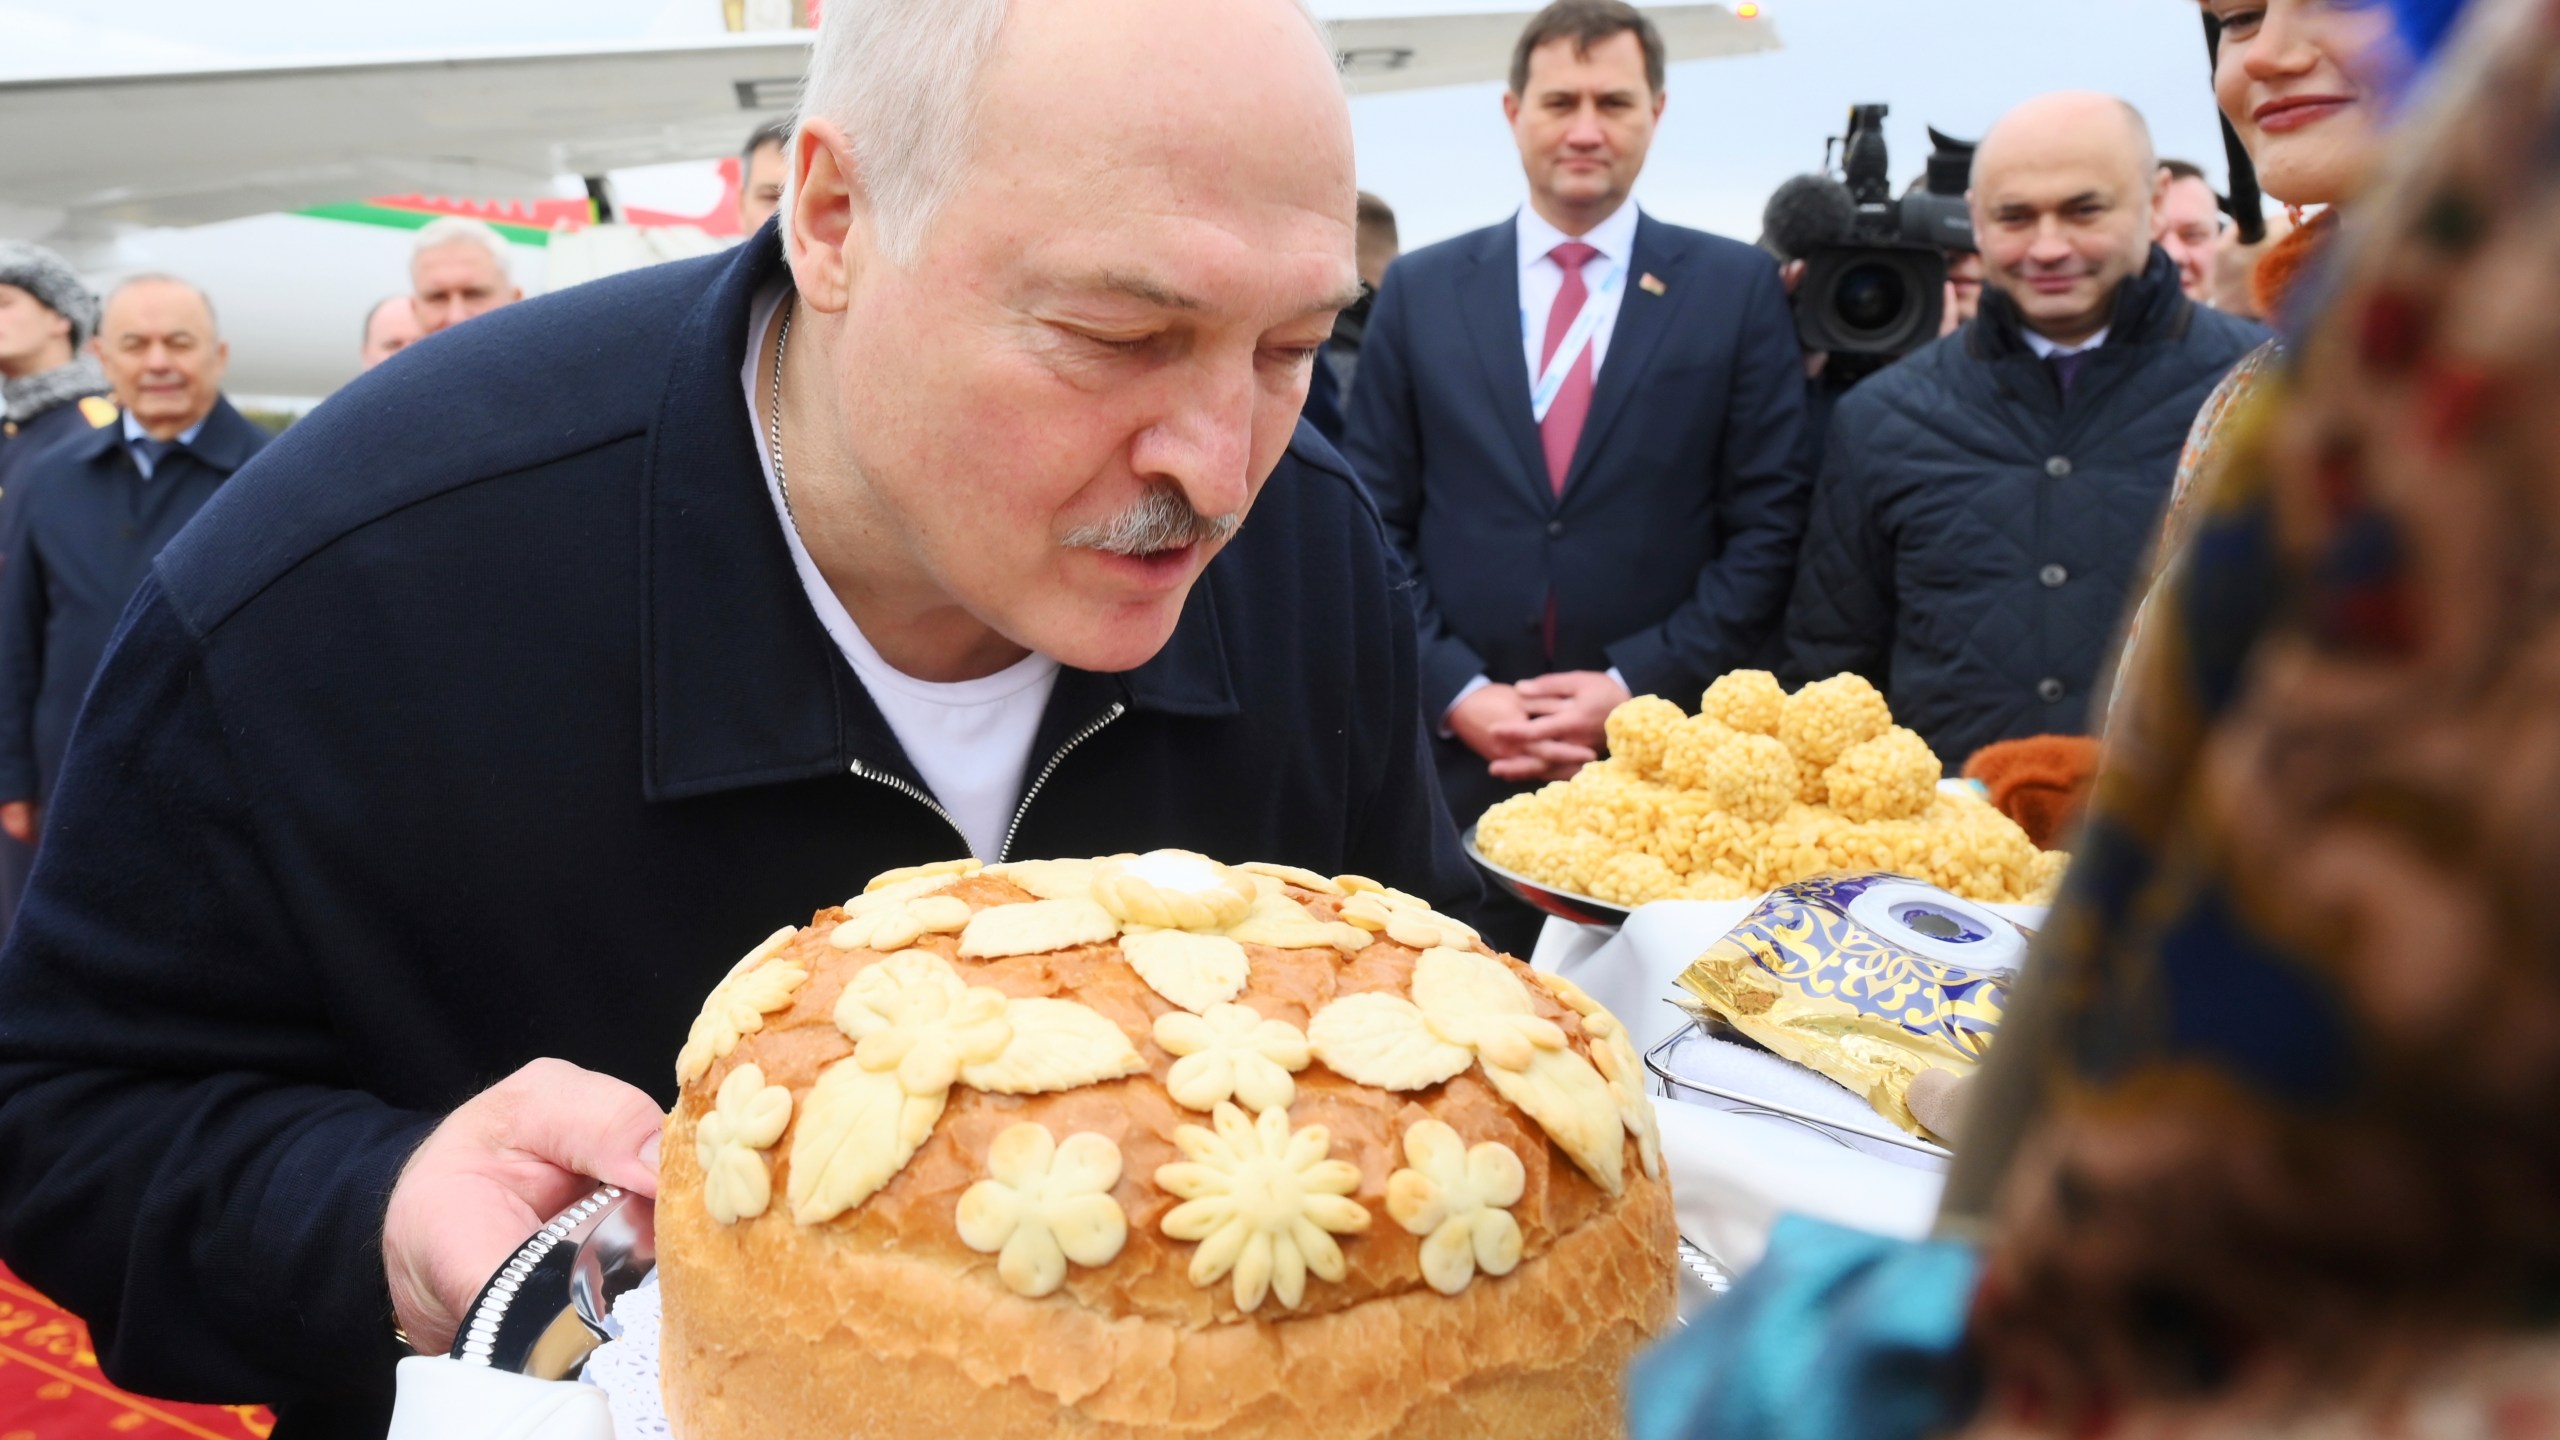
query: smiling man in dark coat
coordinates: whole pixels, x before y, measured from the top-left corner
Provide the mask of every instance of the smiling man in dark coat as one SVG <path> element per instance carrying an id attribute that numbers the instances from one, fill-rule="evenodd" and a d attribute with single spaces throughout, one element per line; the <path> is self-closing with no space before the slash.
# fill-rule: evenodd
<path id="1" fill-rule="evenodd" d="M 1787 622 L 1790 678 L 1807 682 L 1850 670 L 1866 676 L 1951 768 L 1995 740 L 2086 730 L 2091 689 L 2117 631 L 2199 406 L 2233 364 L 2266 338 L 2263 328 L 2186 300 L 2175 263 L 2150 243 L 2158 172 L 2146 123 L 2125 103 L 2103 95 L 2064 93 L 2031 100 L 2002 120 L 1977 150 L 1970 201 L 1989 279 L 1977 319 L 1851 390 L 1835 413 Z"/>
<path id="2" fill-rule="evenodd" d="M 438 1352 L 488 1270 L 591 1177 L 649 1192 L 672 1059 L 705 992 L 749 946 L 899 864 L 1177 847 L 1379 875 L 1455 908 L 1478 894 L 1431 780 L 1408 613 L 1376 515 L 1342 463 L 1296 422 L 1316 350 L 1355 291 L 1349 118 L 1327 46 L 1293 1 L 840 0 L 826 9 L 778 223 L 729 257 L 660 267 L 514 307 L 426 341 L 286 434 L 165 553 L 128 614 L 74 735 L 21 926 L 0 958 L 0 1257 L 90 1320 L 109 1376 L 151 1394 L 277 1404 L 280 1440 L 382 1435 L 398 1339 Z"/>

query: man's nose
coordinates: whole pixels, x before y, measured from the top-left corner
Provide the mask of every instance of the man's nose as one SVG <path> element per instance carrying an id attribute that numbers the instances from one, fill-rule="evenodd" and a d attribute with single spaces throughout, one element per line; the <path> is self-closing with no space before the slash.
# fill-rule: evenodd
<path id="1" fill-rule="evenodd" d="M 2050 264 L 2068 260 L 2074 252 L 2057 218 L 2047 217 L 2039 222 L 2028 252 L 2029 259 L 2038 263 Z"/>
<path id="2" fill-rule="evenodd" d="M 1576 110 L 1566 132 L 1565 143 L 1572 148 L 1596 148 L 1607 144 L 1607 133 L 1601 124 L 1597 106 L 1583 105 Z"/>
<path id="3" fill-rule="evenodd" d="M 1249 497 L 1252 442 L 1259 387 L 1250 355 L 1242 362 L 1207 365 L 1158 423 L 1141 432 L 1133 448 L 1132 466 L 1141 479 L 1168 481 L 1179 488 L 1196 512 L 1214 518 L 1242 511 Z"/>

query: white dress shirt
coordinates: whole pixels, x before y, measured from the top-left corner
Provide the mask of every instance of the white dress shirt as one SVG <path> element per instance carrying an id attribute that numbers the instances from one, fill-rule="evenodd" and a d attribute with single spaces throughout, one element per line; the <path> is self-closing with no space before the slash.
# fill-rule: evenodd
<path id="1" fill-rule="evenodd" d="M 1639 207 L 1630 200 L 1583 236 L 1568 236 L 1540 216 L 1533 207 L 1523 205 L 1516 218 L 1524 357 L 1533 389 L 1538 380 L 1550 313 L 1564 282 L 1562 266 L 1549 256 L 1554 247 L 1576 238 L 1599 251 L 1582 269 L 1586 285 L 1600 311 L 1590 346 L 1595 380 L 1603 364 L 1628 284 L 1636 277 L 1626 276 L 1609 294 L 1600 294 L 1600 285 L 1613 266 L 1630 266 L 1639 218 Z"/>
<path id="2" fill-rule="evenodd" d="M 991 676 L 955 683 L 928 682 L 909 676 L 888 663 L 860 630 L 812 560 L 791 517 L 772 464 L 763 408 L 772 391 L 766 341 L 787 289 L 777 284 L 758 297 L 752 311 L 749 352 L 741 374 L 769 496 L 805 593 L 819 620 L 857 675 L 918 773 L 982 862 L 996 862 L 1020 799 L 1037 731 L 1060 670 L 1058 662 L 1037 652 Z"/>
<path id="3" fill-rule="evenodd" d="M 1631 276 L 1625 276 L 1611 291 L 1602 294 L 1601 285 L 1613 266 L 1630 267 L 1640 211 L 1630 200 L 1583 236 L 1569 236 L 1540 216 L 1532 206 L 1523 205 L 1516 217 L 1520 300 L 1525 362 L 1532 391 L 1542 376 L 1541 362 L 1550 314 L 1564 283 L 1563 267 L 1550 256 L 1555 246 L 1577 239 L 1598 251 L 1582 268 L 1587 290 L 1600 313 L 1589 345 L 1595 382 L 1600 373 Z M 1470 680 L 1450 703 L 1449 710 L 1492 682 L 1482 674 Z M 1453 734 L 1444 712 L 1439 733 L 1445 738 Z M 1624 688 L 1624 679 L 1613 666 L 1608 674 Z"/>

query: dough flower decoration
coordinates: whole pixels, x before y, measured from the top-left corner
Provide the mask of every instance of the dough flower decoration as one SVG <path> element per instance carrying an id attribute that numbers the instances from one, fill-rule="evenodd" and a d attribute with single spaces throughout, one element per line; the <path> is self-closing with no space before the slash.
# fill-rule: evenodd
<path id="1" fill-rule="evenodd" d="M 1432 909 L 1428 902 L 1404 892 L 1380 886 L 1359 891 L 1339 906 L 1342 921 L 1373 934 L 1382 934 L 1391 942 L 1424 951 L 1438 946 L 1466 947 L 1478 940 L 1477 931 Z"/>
<path id="2" fill-rule="evenodd" d="M 704 1207 L 716 1222 L 726 1225 L 763 1215 L 770 1202 L 770 1175 L 762 1152 L 774 1145 L 789 1122 L 793 1102 L 787 1087 L 766 1084 L 763 1070 L 752 1062 L 738 1065 L 723 1079 L 712 1108 L 696 1126 L 696 1154 L 703 1172 Z"/>
<path id="3" fill-rule="evenodd" d="M 1218 932 L 1245 919 L 1261 895 L 1252 875 L 1186 850 L 1158 850 L 1142 855 L 1108 860 L 1098 867 L 1092 885 L 1092 897 L 1123 924 L 1196 932 Z"/>
<path id="4" fill-rule="evenodd" d="M 677 1056 L 676 1072 L 679 1084 L 691 1084 L 707 1072 L 712 1062 L 733 1052 L 742 1037 L 762 1029 L 765 1014 L 784 1008 L 808 977 L 807 969 L 793 962 L 774 960 L 798 932 L 790 926 L 777 931 L 740 960 L 708 996 Z"/>
<path id="5" fill-rule="evenodd" d="M 1293 1311 L 1302 1303 L 1307 1273 L 1337 1284 L 1347 1275 L 1347 1264 L 1334 1235 L 1364 1233 L 1372 1222 L 1368 1210 L 1350 1197 L 1360 1183 L 1360 1169 L 1349 1162 L 1327 1158 L 1332 1140 L 1326 1127 L 1317 1124 L 1293 1130 L 1285 1110 L 1272 1107 L 1250 1121 L 1234 1104 L 1219 1103 L 1212 1114 L 1212 1128 L 1182 1125 L 1172 1138 L 1186 1158 L 1157 1168 L 1155 1183 L 1185 1201 L 1165 1214 L 1160 1227 L 1169 1238 L 1197 1243 L 1187 1277 L 1203 1289 L 1231 1276 L 1234 1304 L 1249 1315 L 1271 1294 Z"/>
<path id="6" fill-rule="evenodd" d="M 1585 1033 L 1593 1038 L 1592 1059 L 1608 1084 L 1627 1132 L 1638 1141 L 1640 1161 L 1648 1178 L 1659 1178 L 1663 1171 L 1659 1124 L 1644 1082 L 1643 1063 L 1630 1034 L 1618 1018 L 1569 979 L 1539 971 L 1536 977 L 1556 998 L 1579 1016 Z"/>
<path id="7" fill-rule="evenodd" d="M 860 913 L 851 913 L 830 932 L 829 943 L 840 951 L 867 948 L 887 954 L 910 947 L 924 935 L 962 931 L 969 923 L 973 913 L 969 903 L 955 896 L 932 894 L 865 907 Z"/>
<path id="8" fill-rule="evenodd" d="M 1419 1263 L 1427 1283 L 1440 1294 L 1453 1296 L 1466 1289 L 1478 1271 L 1497 1277 L 1510 1274 L 1525 1256 L 1523 1234 L 1509 1210 L 1525 1191 L 1525 1168 L 1510 1147 L 1489 1140 L 1468 1148 L 1454 1128 L 1437 1120 L 1423 1120 L 1405 1131 L 1403 1146 L 1409 1165 L 1390 1175 L 1385 1203 L 1389 1214 L 1406 1232 L 1423 1238 Z"/>
<path id="9" fill-rule="evenodd" d="M 1248 1006 L 1230 1003 L 1212 1006 L 1200 1015 L 1175 1010 L 1158 1017 L 1152 1029 L 1157 1045 L 1178 1057 L 1165 1083 L 1176 1103 L 1204 1113 L 1232 1098 L 1254 1112 L 1288 1108 L 1295 1096 L 1294 1072 L 1304 1069 L 1312 1058 L 1306 1035 L 1288 1023 L 1266 1018 Z"/>
<path id="10" fill-rule="evenodd" d="M 998 1278 L 1016 1294 L 1037 1299 L 1053 1293 L 1063 1285 L 1069 1262 L 1089 1268 L 1109 1264 L 1122 1250 L 1128 1233 L 1125 1213 L 1110 1193 L 1121 1175 L 1122 1158 L 1116 1145 L 1104 1135 L 1080 1131 L 1060 1143 L 1040 1124 L 1021 1122 L 997 1134 L 987 1156 L 990 1178 L 976 1182 L 962 1195 L 957 1212 L 957 1229 L 964 1244 L 981 1253 L 998 1254 Z"/>
<path id="11" fill-rule="evenodd" d="M 908 949 L 861 970 L 846 986 L 832 1014 L 839 1031 L 857 1042 L 854 1054 L 825 1068 L 805 1100 L 792 1143 L 788 1194 L 796 1222 L 819 1224 L 868 1199 L 899 1172 L 932 1132 L 955 1082 L 993 1093 L 1022 1094 L 1064 1090 L 1139 1072 L 1146 1064 L 1117 1025 L 1085 1005 L 1053 999 L 1009 997 L 992 988 L 968 986 L 949 962 L 929 951 Z"/>
<path id="12" fill-rule="evenodd" d="M 1344 996 L 1313 1015 L 1308 1032 L 1313 1054 L 1336 1072 L 1358 1083 L 1396 1091 L 1418 1090 L 1451 1078 L 1478 1061 L 1497 1092 L 1530 1115 L 1582 1170 L 1613 1197 L 1624 1190 L 1624 1159 L 1620 1108 L 1600 1070 L 1570 1047 L 1562 1028 L 1536 1014 L 1529 989 L 1502 961 L 1471 951 L 1442 947 L 1425 951 L 1413 970 L 1411 1000 L 1376 991 Z"/>

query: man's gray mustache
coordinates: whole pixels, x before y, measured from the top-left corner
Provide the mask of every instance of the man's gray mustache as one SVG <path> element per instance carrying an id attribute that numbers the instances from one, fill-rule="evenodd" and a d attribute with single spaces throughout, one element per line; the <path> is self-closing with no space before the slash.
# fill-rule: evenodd
<path id="1" fill-rule="evenodd" d="M 1070 548 L 1092 549 L 1125 556 L 1137 556 L 1178 549 L 1189 545 L 1219 543 L 1232 535 L 1241 524 L 1241 515 L 1202 516 L 1174 486 L 1158 486 L 1147 491 L 1141 500 L 1116 517 L 1073 529 L 1062 540 Z"/>

